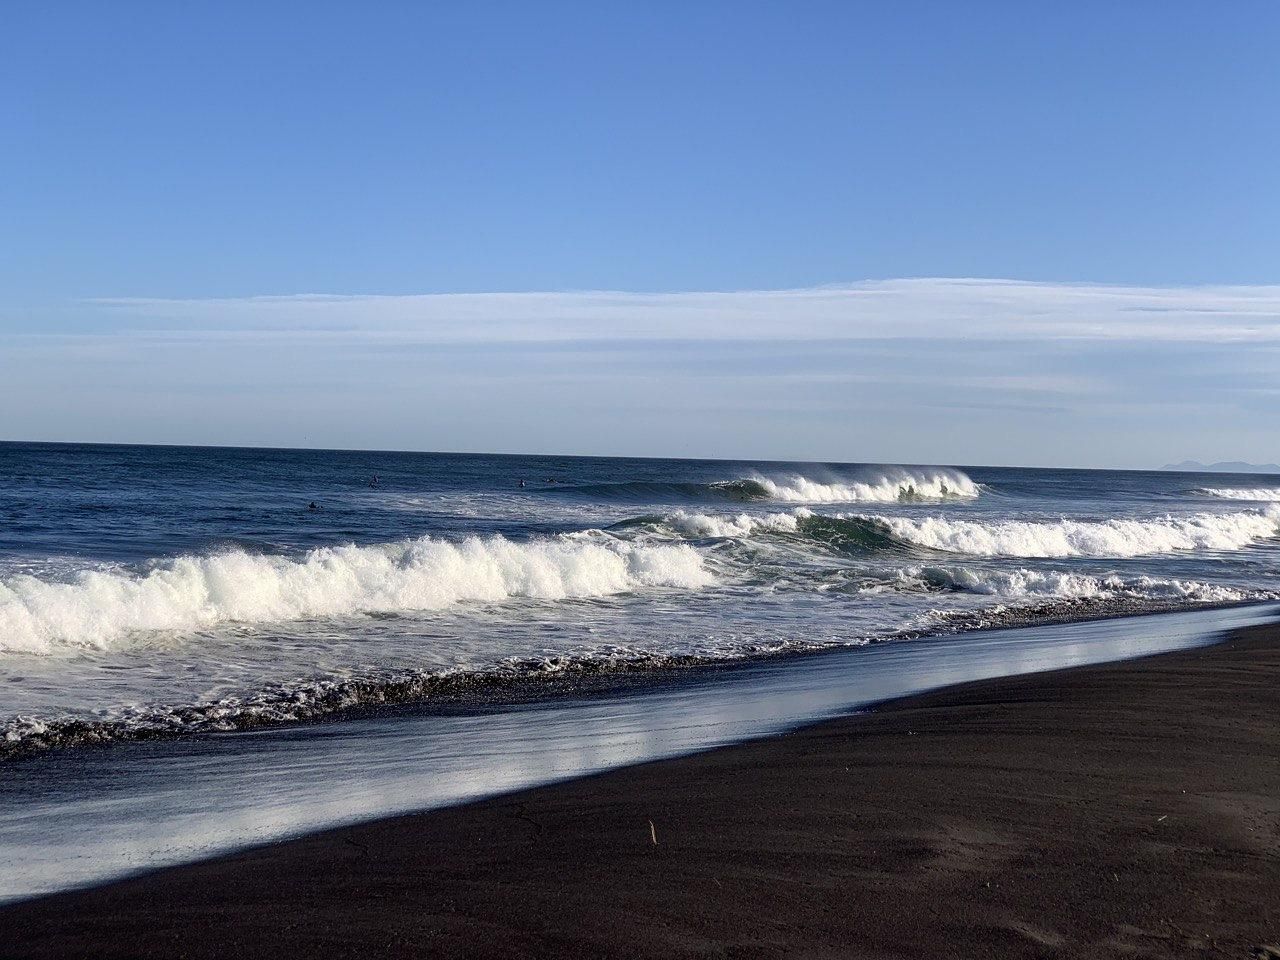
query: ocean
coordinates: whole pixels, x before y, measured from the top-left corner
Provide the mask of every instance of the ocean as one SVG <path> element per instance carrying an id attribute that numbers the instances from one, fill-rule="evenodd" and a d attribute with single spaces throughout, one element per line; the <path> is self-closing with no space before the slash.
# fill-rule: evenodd
<path id="1" fill-rule="evenodd" d="M 0 448 L 0 752 L 7 761 L 68 746 L 274 727 L 465 692 L 474 699 L 534 694 L 549 679 L 615 675 L 950 635 L 958 645 L 974 630 L 1275 599 L 1280 590 L 1280 477 L 1186 473 L 256 449 L 5 443 Z"/>

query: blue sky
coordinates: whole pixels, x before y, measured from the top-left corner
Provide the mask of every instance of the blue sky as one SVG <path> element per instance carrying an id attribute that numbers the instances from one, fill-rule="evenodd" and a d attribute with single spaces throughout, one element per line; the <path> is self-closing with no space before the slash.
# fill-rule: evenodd
<path id="1" fill-rule="evenodd" d="M 1280 7 L 1271 3 L 1051 3 L 177 4 L 14 3 L 0 40 L 0 437 L 18 438 L 1141 466 L 1186 458 L 1275 460 L 1280 407 L 1280 184 L 1274 169 L 1280 152 Z M 1001 286 L 857 287 L 868 281 L 951 277 L 1027 280 L 1012 304 Z M 774 294 L 830 286 L 862 292 L 842 299 Z M 428 295 L 530 293 L 538 300 Z M 584 301 L 578 290 L 627 293 Z"/>

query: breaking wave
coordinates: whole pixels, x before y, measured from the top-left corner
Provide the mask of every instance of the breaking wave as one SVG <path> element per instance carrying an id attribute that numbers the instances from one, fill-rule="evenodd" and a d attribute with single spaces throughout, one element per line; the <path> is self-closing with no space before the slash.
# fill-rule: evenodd
<path id="1" fill-rule="evenodd" d="M 885 503 L 977 498 L 980 493 L 979 486 L 961 471 L 945 468 L 886 468 L 878 476 L 860 480 L 824 483 L 798 475 L 777 479 L 762 477 L 751 480 L 764 491 L 765 499 L 785 502 L 806 503 L 876 502 Z"/>
<path id="2" fill-rule="evenodd" d="M 126 709 L 111 716 L 66 715 L 55 717 L 20 715 L 0 720 L 0 762 L 65 747 L 181 737 L 194 734 L 241 731 L 349 715 L 395 705 L 472 700 L 519 689 L 531 682 L 543 685 L 566 684 L 562 688 L 580 696 L 583 679 L 657 670 L 683 669 L 751 657 L 786 655 L 931 635 L 962 633 L 973 630 L 1085 619 L 1106 615 L 1183 608 L 1189 604 L 1228 604 L 1277 596 L 1187 580 L 1111 575 L 1096 577 L 1059 571 L 989 571 L 956 566 L 926 566 L 898 571 L 896 589 L 973 593 L 1021 603 L 956 610 L 935 610 L 927 620 L 871 635 L 831 637 L 815 636 L 721 648 L 693 648 L 685 652 L 661 652 L 627 648 L 532 658 L 511 658 L 487 668 L 411 669 L 364 676 L 306 679 L 274 683 L 252 694 L 183 705 L 151 705 Z"/>
<path id="3" fill-rule="evenodd" d="M 1197 491 L 1206 496 L 1225 499 L 1249 501 L 1263 501 L 1280 502 L 1280 488 L 1273 487 L 1271 488 L 1203 488 Z"/>
<path id="4" fill-rule="evenodd" d="M 52 582 L 24 574 L 0 582 L 0 651 L 44 653 L 59 647 L 107 648 L 130 634 L 160 631 L 191 631 L 227 623 L 259 623 L 361 614 L 433 610 L 468 601 L 494 602 L 516 597 L 555 599 L 598 597 L 649 587 L 699 588 L 715 582 L 698 552 L 685 544 L 645 545 L 580 535 L 515 543 L 501 537 L 467 539 L 457 543 L 429 538 L 375 546 L 345 546 L 312 550 L 299 559 L 251 554 L 237 550 L 202 556 L 183 556 L 136 576 L 114 571 L 82 571 L 66 582 Z"/>
<path id="5" fill-rule="evenodd" d="M 1146 576 L 1127 577 L 1115 574 L 1097 576 L 1063 571 L 1022 569 L 1010 570 L 982 570 L 960 566 L 929 566 L 910 569 L 901 574 L 904 580 L 940 590 L 952 590 L 1010 599 L 1045 598 L 1080 600 L 1124 599 L 1138 601 L 1162 601 L 1192 603 L 1233 603 L 1265 598 L 1258 593 L 1200 581 Z"/>
<path id="6" fill-rule="evenodd" d="M 746 537 L 759 533 L 774 533 L 793 534 L 798 532 L 803 521 L 814 515 L 802 507 L 793 512 L 769 514 L 739 514 L 735 516 L 713 515 L 684 511 L 678 511 L 661 518 L 643 518 L 629 523 L 652 523 L 662 526 L 679 535 L 695 539 L 712 538 Z"/>
<path id="7" fill-rule="evenodd" d="M 1028 521 L 983 521 L 937 517 L 919 518 L 884 516 L 863 518 L 882 526 L 895 539 L 928 549 L 972 555 L 1022 557 L 1126 557 L 1194 550 L 1236 550 L 1277 535 L 1280 522 L 1280 507 L 1273 507 L 1226 514 L 1201 513 L 1182 517 L 1169 516 L 1155 519 L 1135 519 Z"/>
<path id="8" fill-rule="evenodd" d="M 1113 599 L 1199 603 L 1230 603 L 1271 598 L 1274 594 L 1240 589 L 1189 579 L 1085 573 L 1024 568 L 997 570 L 957 565 L 927 565 L 900 569 L 890 583 L 895 589 L 952 590 L 1004 598 Z M 1229 550 L 1275 533 L 1279 511 L 1268 515 L 1244 514 L 1251 519 L 1263 516 L 1263 522 L 1215 526 L 1202 517 L 1146 523 L 1146 529 L 1134 530 L 1142 521 L 1072 522 L 1050 524 L 1010 521 L 993 524 L 963 523 L 982 527 L 989 538 L 981 540 L 981 546 L 993 548 L 987 555 L 1012 555 L 994 553 L 1002 538 L 1029 550 L 1039 546 L 1047 552 L 1037 556 L 1130 556 L 1132 551 L 1155 552 L 1199 546 Z M 801 507 L 788 513 L 712 515 L 679 511 L 664 517 L 631 521 L 692 539 L 747 538 L 759 535 L 803 538 L 849 552 L 867 553 L 899 552 L 920 541 L 912 532 L 921 528 L 932 531 L 941 524 L 954 528 L 955 520 L 908 521 L 916 525 L 909 532 L 892 517 L 828 517 Z M 1050 554 L 1046 551 L 1061 546 L 1077 553 Z M 984 554 L 977 548 L 954 552 Z"/>
<path id="9" fill-rule="evenodd" d="M 961 471 L 951 468 L 928 467 L 866 469 L 860 477 L 818 480 L 795 473 L 770 476 L 758 475 L 713 483 L 686 483 L 631 481 L 605 484 L 549 486 L 539 492 L 575 496 L 587 495 L 598 499 L 649 503 L 686 500 L 803 503 L 903 503 L 975 498 L 980 495 L 980 487 Z"/>
<path id="10" fill-rule="evenodd" d="M 614 529 L 643 527 L 684 538 L 748 538 L 759 535 L 798 536 L 836 548 L 861 552 L 921 548 L 943 552 L 996 557 L 1127 557 L 1197 550 L 1236 550 L 1280 534 L 1280 505 L 1226 514 L 1207 513 L 1146 519 L 1070 520 L 985 520 L 852 514 L 822 515 L 803 507 L 784 513 L 722 515 L 679 511 L 660 517 L 643 517 L 617 524 Z"/>

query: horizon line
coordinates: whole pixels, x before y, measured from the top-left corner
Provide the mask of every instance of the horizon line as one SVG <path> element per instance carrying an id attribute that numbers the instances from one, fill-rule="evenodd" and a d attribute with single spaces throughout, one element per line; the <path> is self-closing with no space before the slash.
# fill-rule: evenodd
<path id="1" fill-rule="evenodd" d="M 792 465 L 839 466 L 946 467 L 961 469 L 1071 471 L 1125 473 L 1199 472 L 1190 470 L 1175 470 L 1179 463 L 1192 462 L 1205 466 L 1214 465 L 1195 461 L 1171 462 L 1162 467 L 1141 468 L 1131 467 L 1074 466 L 1070 467 L 1018 464 L 883 461 L 877 460 L 848 460 L 784 459 L 741 457 L 689 457 L 677 456 L 458 450 L 402 449 L 385 448 L 284 446 L 272 443 L 204 443 L 56 440 L 39 440 L 0 438 L 0 445 L 166 448 L 178 449 L 268 451 L 311 453 L 351 453 L 403 455 L 573 459 L 584 460 L 629 460 L 684 461 L 699 463 L 779 464 Z M 1214 461 L 1214 463 L 1247 463 L 1247 461 Z M 1277 464 L 1247 464 L 1258 468 Z"/>

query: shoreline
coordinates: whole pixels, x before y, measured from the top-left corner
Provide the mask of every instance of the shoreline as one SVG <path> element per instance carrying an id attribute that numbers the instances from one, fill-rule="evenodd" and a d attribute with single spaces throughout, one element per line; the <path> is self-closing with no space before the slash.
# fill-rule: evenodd
<path id="1" fill-rule="evenodd" d="M 89 888 L 0 907 L 0 938 L 9 956 L 257 956 L 289 942 L 291 950 L 331 956 L 1044 956 L 1248 956 L 1248 949 L 1280 940 L 1280 714 L 1280 625 L 1246 628 L 1212 645 L 1117 662 L 975 681 L 880 703 L 872 712 L 826 720 L 783 734 L 619 769 L 458 806 L 376 820 Z"/>
<path id="2" fill-rule="evenodd" d="M 963 640 L 940 638 L 839 649 L 817 656 L 743 664 L 721 671 L 693 671 L 676 682 L 617 692 L 476 711 L 398 712 L 340 723 L 292 726 L 47 753 L 7 767 L 0 781 L 0 904 L 93 886 L 179 864 L 200 862 L 320 831 L 465 803 L 615 769 L 779 734 L 900 698 L 965 682 L 1105 662 L 1204 645 L 1232 630 L 1280 618 L 1280 605 L 970 633 Z"/>
<path id="3" fill-rule="evenodd" d="M 910 630 L 825 646 L 776 650 L 723 658 L 694 655 L 671 657 L 653 664 L 640 660 L 612 664 L 583 661 L 560 670 L 507 673 L 497 669 L 457 674 L 403 670 L 380 677 L 298 682 L 295 687 L 335 685 L 329 697 L 343 701 L 344 688 L 368 687 L 379 695 L 331 707 L 315 702 L 313 714 L 282 718 L 250 714 L 182 731 L 165 726 L 131 728 L 126 721 L 75 717 L 40 720 L 45 732 L 0 744 L 0 767 L 64 751 L 111 749 L 122 744 L 177 741 L 277 729 L 293 729 L 372 718 L 466 714 L 523 705 L 537 705 L 626 694 L 735 671 L 817 657 L 877 644 L 958 638 L 974 634 L 1137 619 L 1172 614 L 1265 607 L 1277 603 L 1276 597 L 1194 603 L 1151 603 L 1139 609 L 1103 608 L 1095 611 L 1083 610 L 1069 600 L 1011 609 L 1010 613 L 1029 617 L 990 625 L 981 619 L 986 611 L 976 610 L 956 618 L 955 628 Z M 172 710 L 195 712 L 226 707 L 223 703 L 186 705 Z M 21 717 L 12 717 L 0 723 L 14 724 Z M 250 699 L 246 706 L 261 706 Z"/>

